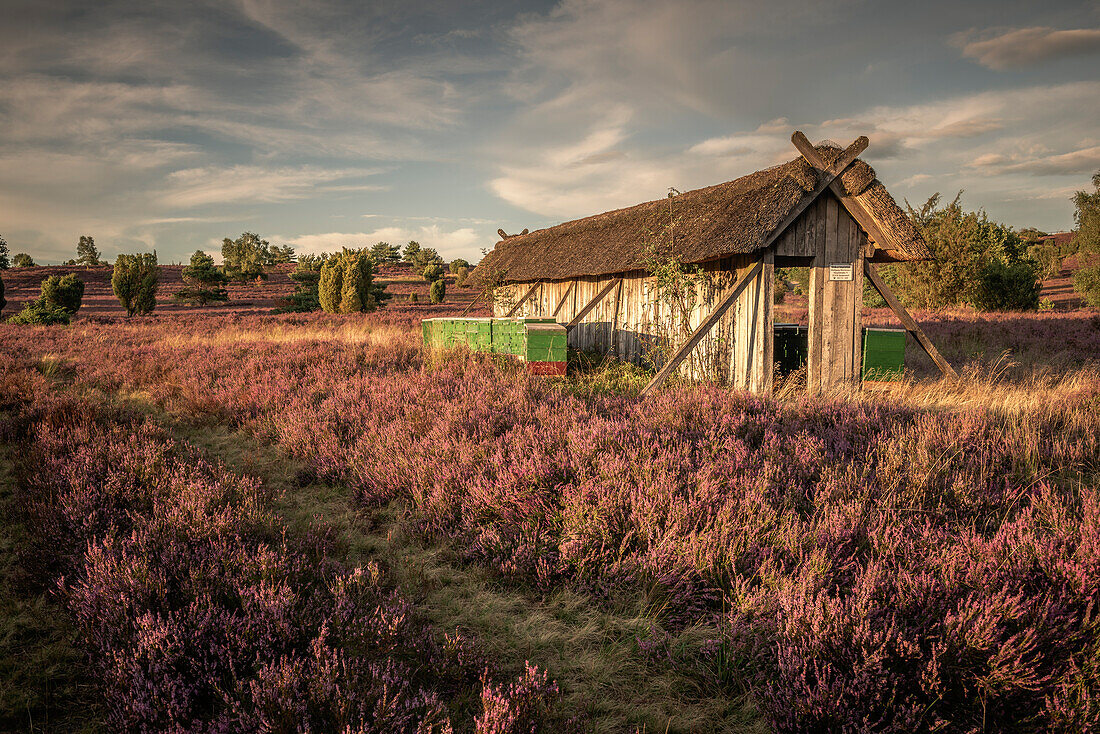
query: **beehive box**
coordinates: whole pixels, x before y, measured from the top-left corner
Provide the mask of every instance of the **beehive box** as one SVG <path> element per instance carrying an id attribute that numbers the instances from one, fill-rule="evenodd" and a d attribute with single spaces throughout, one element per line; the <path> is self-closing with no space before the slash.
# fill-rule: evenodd
<path id="1" fill-rule="evenodd" d="M 774 328 L 774 359 L 779 368 L 780 374 L 786 375 L 805 367 L 808 357 L 808 327 L 800 326 L 796 324 L 776 324 Z"/>
<path id="2" fill-rule="evenodd" d="M 504 319 L 472 318 L 467 319 L 438 317 L 422 320 L 422 338 L 425 345 L 435 348 L 443 348 L 464 345 L 475 351 L 487 351 L 519 357 L 528 364 L 528 370 L 533 374 L 564 375 L 566 371 L 567 355 L 566 329 L 551 318 Z"/>
<path id="3" fill-rule="evenodd" d="M 567 360 L 566 329 L 557 323 L 525 323 L 523 358 L 529 365 L 529 371 L 538 374 L 565 374 L 565 365 Z"/>
<path id="4" fill-rule="evenodd" d="M 900 379 L 904 372 L 904 360 L 906 341 L 906 332 L 902 329 L 867 328 L 863 329 L 863 359 L 862 376 L 865 381 L 891 381 Z"/>

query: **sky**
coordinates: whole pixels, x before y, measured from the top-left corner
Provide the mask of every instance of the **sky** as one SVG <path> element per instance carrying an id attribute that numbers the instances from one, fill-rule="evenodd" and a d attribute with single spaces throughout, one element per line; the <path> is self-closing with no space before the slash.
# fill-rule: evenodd
<path id="1" fill-rule="evenodd" d="M 561 2 L 205 0 L 0 0 L 0 231 L 12 253 L 29 252 L 40 264 L 73 258 L 79 235 L 92 235 L 104 257 L 155 249 L 162 263 L 184 261 L 197 249 L 220 253 L 220 240 L 248 231 L 308 253 L 414 239 L 444 255 L 475 261 L 498 240 L 496 230 L 534 229 L 728 180 L 795 157 L 791 132 L 846 145 L 863 133 L 871 140 L 864 156 L 896 199 L 917 205 L 938 191 L 1009 225 L 1055 231 L 1073 228 L 1071 196 L 1100 168 L 1100 2 L 918 1 L 565 0 Z"/>

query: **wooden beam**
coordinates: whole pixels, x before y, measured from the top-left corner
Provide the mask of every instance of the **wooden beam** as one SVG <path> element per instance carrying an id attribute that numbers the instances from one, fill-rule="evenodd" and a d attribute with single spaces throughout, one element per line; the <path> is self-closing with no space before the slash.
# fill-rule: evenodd
<path id="1" fill-rule="evenodd" d="M 553 311 L 552 316 L 556 318 L 570 295 L 573 291 L 576 284 L 576 280 L 573 280 Z"/>
<path id="2" fill-rule="evenodd" d="M 617 278 L 610 282 L 598 292 L 596 296 L 578 312 L 570 322 L 565 327 L 570 328 L 580 323 L 610 292 L 614 288 L 622 281 L 622 278 Z"/>
<path id="3" fill-rule="evenodd" d="M 901 249 L 891 246 L 894 240 L 886 236 L 868 210 L 854 197 L 849 196 L 841 184 L 833 178 L 828 185 L 831 190 L 881 249 Z M 792 136 L 792 141 L 795 146 L 811 165 L 820 170 L 824 171 L 827 167 L 825 161 L 805 136 L 800 132 L 796 131 Z"/>
<path id="4" fill-rule="evenodd" d="M 904 307 L 877 273 L 877 269 L 871 263 L 864 261 L 864 272 L 875 288 L 883 297 L 902 323 L 905 329 L 914 336 L 925 351 L 945 376 L 955 380 L 959 379 L 958 374 L 942 356 L 925 333 Z"/>
<path id="5" fill-rule="evenodd" d="M 802 213 L 828 188 L 833 184 L 834 180 L 846 170 L 867 147 L 869 143 L 868 138 L 864 136 L 860 136 L 837 158 L 831 166 L 819 166 L 812 161 L 811 165 L 822 170 L 818 177 L 818 183 L 814 190 L 802 198 L 796 206 L 780 224 L 773 230 L 760 249 L 765 249 L 771 246 Z M 792 137 L 792 141 L 798 147 L 798 142 L 794 139 L 800 135 L 802 140 L 807 140 L 801 132 L 796 131 Z"/>
<path id="6" fill-rule="evenodd" d="M 461 315 L 464 316 L 472 309 L 474 305 L 478 303 L 486 294 L 488 290 L 481 290 L 475 298 L 463 311 Z"/>
<path id="7" fill-rule="evenodd" d="M 525 294 L 521 299 L 519 299 L 505 315 L 504 318 L 511 318 L 530 298 L 539 287 L 541 287 L 541 282 L 536 282 Z"/>
<path id="8" fill-rule="evenodd" d="M 735 285 L 731 291 L 722 299 L 708 316 L 693 332 L 686 342 L 671 356 L 669 360 L 653 378 L 641 392 L 642 397 L 649 394 L 662 384 L 669 374 L 676 369 L 724 314 L 736 301 L 749 283 L 763 270 L 764 264 L 762 259 L 756 263 Z"/>

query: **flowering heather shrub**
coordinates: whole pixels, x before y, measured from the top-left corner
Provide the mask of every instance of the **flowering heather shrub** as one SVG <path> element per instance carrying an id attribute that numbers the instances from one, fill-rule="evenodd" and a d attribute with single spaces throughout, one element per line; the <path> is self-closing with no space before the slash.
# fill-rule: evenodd
<path id="1" fill-rule="evenodd" d="M 402 499 L 423 534 L 444 540 L 516 583 L 545 588 L 565 582 L 589 589 L 598 599 L 644 587 L 667 630 L 708 623 L 722 632 L 696 652 L 734 692 L 749 688 L 775 730 L 1087 730 L 1100 728 L 1100 486 L 1100 385 L 1073 395 L 1046 413 L 998 416 L 979 411 L 923 413 L 899 404 L 802 399 L 780 403 L 714 388 L 671 390 L 643 401 L 627 395 L 577 396 L 478 354 L 422 352 L 413 333 L 382 344 L 329 341 L 168 344 L 151 333 L 134 331 L 103 340 L 116 362 L 91 359 L 63 334 L 45 336 L 41 347 L 81 361 L 80 380 L 107 389 L 140 389 L 179 412 L 245 427 L 310 463 L 318 476 L 349 483 L 367 504 Z M 510 719 L 487 705 L 478 725 Z M 646 655 L 667 656 L 657 638 L 645 642 Z M 490 703 L 504 687 L 483 689 Z M 197 336 L 218 328 L 199 323 Z"/>
<path id="2" fill-rule="evenodd" d="M 511 710 L 516 731 L 533 731 L 554 686 L 530 669 L 513 686 L 500 682 L 462 636 L 450 635 L 439 641 L 402 598 L 381 586 L 378 567 L 343 569 L 331 561 L 331 542 L 321 528 L 304 538 L 291 538 L 270 512 L 272 500 L 257 481 L 232 474 L 168 439 L 161 430 L 139 418 L 52 393 L 43 381 L 6 374 L 2 408 L 16 417 L 4 430 L 4 440 L 26 439 L 27 452 L 20 470 L 20 500 L 33 542 L 21 551 L 25 568 L 45 584 L 53 581 L 83 634 L 101 684 L 112 730 L 201 731 L 342 731 L 451 732 L 451 699 L 485 698 L 487 721 Z"/>

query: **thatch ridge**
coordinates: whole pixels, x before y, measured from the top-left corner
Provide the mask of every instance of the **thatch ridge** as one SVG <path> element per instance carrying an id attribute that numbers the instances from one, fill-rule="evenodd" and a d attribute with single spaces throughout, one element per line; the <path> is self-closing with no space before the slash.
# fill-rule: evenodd
<path id="1" fill-rule="evenodd" d="M 491 278 L 514 282 L 567 279 L 643 270 L 647 252 L 655 249 L 686 264 L 703 263 L 736 254 L 755 253 L 795 207 L 817 184 L 816 172 L 801 155 L 792 161 L 730 181 L 680 194 L 671 200 L 674 239 L 668 244 L 670 199 L 659 199 L 519 235 L 510 236 L 498 243 L 471 274 L 471 285 L 482 285 Z M 877 178 L 873 168 L 858 158 L 839 178 L 846 192 L 867 208 L 891 243 L 877 243 L 895 259 L 916 260 L 931 256 L 920 234 Z M 829 164 L 842 152 L 837 146 L 823 145 L 816 147 Z"/>

